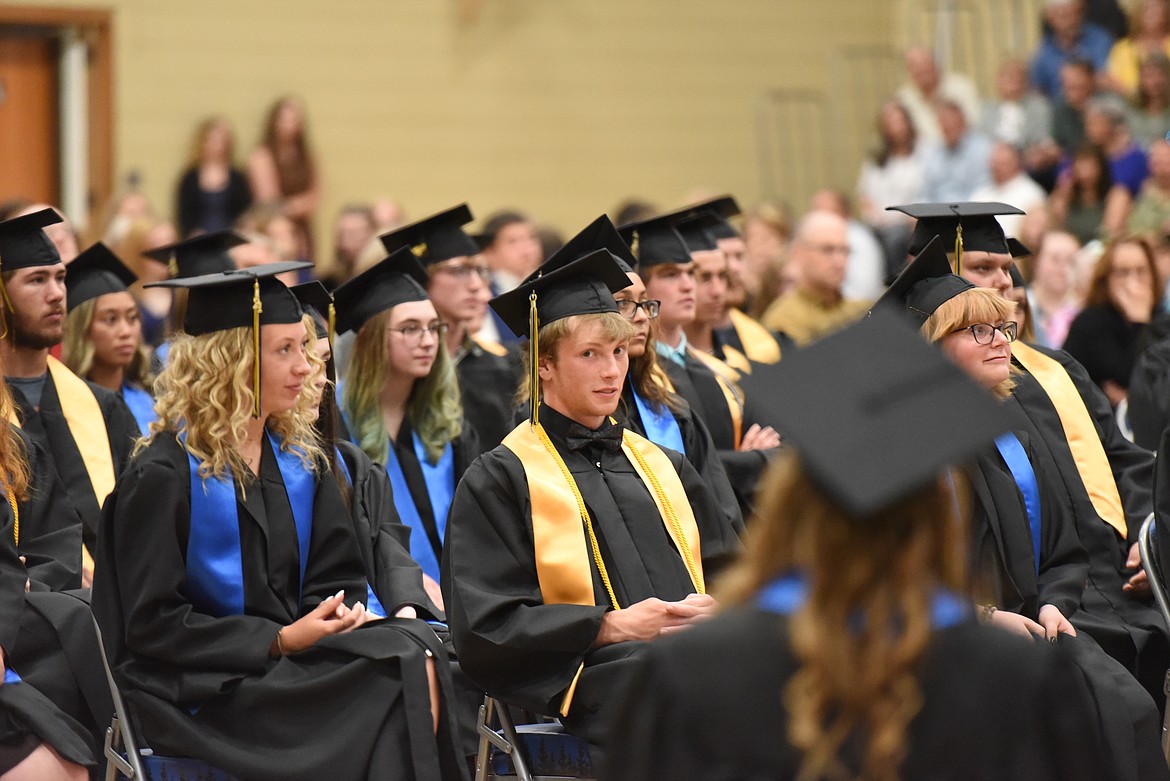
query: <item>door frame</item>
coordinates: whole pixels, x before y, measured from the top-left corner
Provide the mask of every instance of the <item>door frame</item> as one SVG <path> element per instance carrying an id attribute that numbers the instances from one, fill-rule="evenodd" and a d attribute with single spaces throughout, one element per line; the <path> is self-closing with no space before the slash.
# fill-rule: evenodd
<path id="1" fill-rule="evenodd" d="M 109 10 L 65 7 L 8 5 L 0 3 L 0 25 L 33 25 L 57 28 L 75 28 L 84 35 L 90 48 L 88 76 L 88 186 L 88 214 L 84 216 L 88 234 L 99 234 L 101 213 L 112 198 L 114 181 L 114 93 L 113 12 Z"/>

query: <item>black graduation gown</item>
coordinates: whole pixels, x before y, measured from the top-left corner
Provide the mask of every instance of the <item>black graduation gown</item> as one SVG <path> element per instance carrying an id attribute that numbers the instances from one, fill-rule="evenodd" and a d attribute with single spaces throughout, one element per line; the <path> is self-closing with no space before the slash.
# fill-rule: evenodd
<path id="1" fill-rule="evenodd" d="M 72 503 L 83 523 L 83 540 L 91 552 L 95 545 L 101 510 L 101 500 L 94 496 L 93 488 L 77 445 L 68 427 L 51 374 L 47 374 L 39 408 L 34 409 L 19 389 L 9 383 L 16 406 L 22 429 L 47 451 Z M 127 464 L 135 441 L 140 433 L 132 413 L 118 394 L 86 380 L 96 398 L 105 422 L 116 477 Z"/>
<path id="2" fill-rule="evenodd" d="M 623 643 L 592 649 L 610 600 L 593 565 L 595 605 L 543 604 L 538 583 L 532 537 L 531 505 L 523 464 L 503 445 L 476 459 L 458 487 L 452 509 L 444 560 L 442 586 L 452 633 L 465 673 L 490 694 L 527 710 L 554 715 L 581 662 L 585 665 L 565 725 L 567 730 L 588 738 L 594 750 L 613 714 L 615 694 L 624 684 L 628 658 L 642 647 L 643 643 Z M 624 454 L 591 448 L 570 452 L 564 439 L 570 421 L 546 405 L 540 409 L 540 421 L 571 472 L 586 503 L 618 602 L 624 607 L 655 596 L 666 601 L 681 600 L 694 590 L 683 560 L 667 534 L 652 498 Z M 739 551 L 739 540 L 733 528 L 724 520 L 698 473 L 680 453 L 664 450 L 681 478 L 699 529 L 705 580 L 710 584 L 721 567 Z"/>
<path id="3" fill-rule="evenodd" d="M 456 359 L 456 370 L 465 415 L 478 435 L 479 449 L 474 456 L 496 447 L 510 431 L 516 393 L 522 376 L 522 365 L 515 351 L 508 351 L 506 355 L 498 355 L 490 351 L 473 339 L 467 339 L 461 349 L 461 353 Z"/>
<path id="4" fill-rule="evenodd" d="M 81 561 L 82 527 L 77 511 L 69 500 L 51 459 L 42 446 L 33 441 L 27 433 L 18 429 L 25 453 L 30 475 L 29 496 L 20 502 L 20 537 L 17 553 L 25 558 L 32 589 L 38 591 L 62 591 L 81 587 Z"/>
<path id="5" fill-rule="evenodd" d="M 604 781 L 769 781 L 795 778 L 802 758 L 787 740 L 787 716 L 781 695 L 799 663 L 790 647 L 788 617 L 740 607 L 689 631 L 655 644 L 640 662 L 612 732 L 610 761 L 598 776 Z M 924 705 L 908 727 L 908 753 L 899 777 L 907 781 L 1108 781 L 1117 778 L 1103 762 L 1103 753 L 1087 714 L 1083 691 L 1076 688 L 1073 674 L 1054 649 L 1036 647 L 1005 633 L 967 623 L 935 632 L 919 677 Z M 843 756 L 854 775 L 860 765 L 856 742 L 849 742 Z"/>
<path id="6" fill-rule="evenodd" d="M 462 778 L 466 771 L 455 758 L 450 720 L 444 715 L 437 740 L 433 735 L 424 660 L 442 651 L 435 634 L 420 620 L 387 619 L 318 642 L 312 649 L 274 660 L 268 654 L 278 631 L 342 588 L 350 605 L 366 596 L 366 579 L 354 530 L 331 473 L 319 476 L 315 489 L 311 543 L 300 603 L 298 554 L 292 511 L 270 446 L 264 441 L 259 481 L 251 481 L 245 498 L 236 487 L 245 608 L 244 614 L 215 617 L 198 611 L 187 596 L 185 555 L 190 524 L 190 469 L 187 454 L 173 435 L 160 434 L 128 466 L 104 508 L 93 605 L 117 677 L 146 743 L 158 754 L 196 757 L 246 779 Z M 445 692 L 451 682 L 443 665 L 436 665 Z"/>
<path id="7" fill-rule="evenodd" d="M 710 368 L 688 353 L 685 367 L 670 359 L 661 359 L 660 364 L 667 373 L 676 391 L 689 405 L 694 414 L 706 424 L 728 478 L 735 492 L 744 518 L 750 517 L 757 483 L 769 460 L 771 451 L 736 451 L 734 423 L 723 390 Z M 749 401 L 745 406 L 742 419 L 742 431 L 746 431 L 753 423 L 765 424 L 759 419 Z"/>
<path id="8" fill-rule="evenodd" d="M 744 525 L 739 503 L 716 450 L 710 434 L 702 420 L 695 416 L 683 399 L 684 408 L 677 412 L 670 410 L 678 425 L 683 440 L 684 454 L 710 489 L 716 503 L 730 525 L 742 534 Z M 646 433 L 639 409 L 633 397 L 632 376 L 628 375 L 615 419 L 634 432 L 644 437 Z"/>

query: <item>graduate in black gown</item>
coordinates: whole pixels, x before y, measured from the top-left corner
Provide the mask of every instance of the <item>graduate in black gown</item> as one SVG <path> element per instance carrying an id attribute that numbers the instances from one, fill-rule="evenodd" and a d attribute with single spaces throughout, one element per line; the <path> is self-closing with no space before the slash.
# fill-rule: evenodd
<path id="1" fill-rule="evenodd" d="M 986 445 L 1003 427 L 995 403 L 888 313 L 882 312 L 770 367 L 788 391 L 777 399 L 777 418 L 797 449 L 781 455 L 764 480 L 744 559 L 719 587 L 726 613 L 651 648 L 625 698 L 611 736 L 612 756 L 601 778 L 628 781 L 808 778 L 937 779 L 1110 779 L 1082 690 L 1059 648 L 1032 643 L 977 623 L 972 598 L 966 594 L 966 519 L 953 482 L 940 470 Z"/>
<path id="2" fill-rule="evenodd" d="M 480 254 L 480 246 L 461 228 L 474 219 L 467 204 L 462 204 L 379 237 L 388 253 L 392 253 L 405 247 L 410 248 L 427 272 L 426 290 L 440 318 L 447 324 L 446 343 L 457 375 L 464 412 L 478 436 L 479 453 L 495 448 L 511 429 L 514 398 L 521 379 L 522 369 L 518 355 L 496 342 L 477 337 L 471 324 L 482 311 L 483 291 L 490 285 L 490 270 Z"/>
<path id="3" fill-rule="evenodd" d="M 714 608 L 703 584 L 739 550 L 738 536 L 714 503 L 700 476 L 681 454 L 660 447 L 607 420 L 617 408 L 628 365 L 625 349 L 634 328 L 618 312 L 612 293 L 630 284 L 608 250 L 599 250 L 523 284 L 491 304 L 512 330 L 532 337 L 534 402 L 530 420 L 519 424 L 498 447 L 479 457 L 463 477 L 453 503 L 442 575 L 448 619 L 464 671 L 493 696 L 535 712 L 561 716 L 567 731 L 588 738 L 595 762 L 631 657 L 663 631 L 698 620 Z"/>
<path id="4" fill-rule="evenodd" d="M 341 408 L 349 435 L 370 459 L 384 467 L 392 485 L 394 501 L 401 521 L 412 530 L 409 550 L 422 569 L 435 604 L 443 608 L 437 586 L 451 500 L 460 477 L 479 452 L 476 433 L 463 414 L 460 392 L 444 339 L 447 327 L 425 294 L 426 275 L 410 249 L 403 248 L 334 291 L 339 333 L 356 332 L 352 357 L 341 395 Z"/>
<path id="5" fill-rule="evenodd" d="M 101 505 L 128 459 L 139 430 L 129 409 L 116 394 L 78 377 L 48 352 L 62 340 L 66 305 L 65 266 L 42 228 L 62 221 L 53 209 L 47 209 L 0 223 L 0 255 L 3 259 L 3 288 L 4 326 L 0 341 L 6 381 L 15 399 L 18 424 L 47 452 L 83 525 L 85 585 L 92 575 L 91 551 L 96 539 Z"/>
<path id="6" fill-rule="evenodd" d="M 146 743 L 158 754 L 194 757 L 247 779 L 455 779 L 465 777 L 443 701 L 450 682 L 445 667 L 432 661 L 443 649 L 431 628 L 417 619 L 376 619 L 364 606 L 369 587 L 354 529 L 333 475 L 325 468 L 309 418 L 310 396 L 302 388 L 322 366 L 307 350 L 316 333 L 293 295 L 273 275 L 308 265 L 282 262 L 253 269 L 161 283 L 190 289 L 183 334 L 173 342 L 168 364 L 158 381 L 160 415 L 164 425 L 137 453 L 105 506 L 93 605 L 117 679 Z"/>

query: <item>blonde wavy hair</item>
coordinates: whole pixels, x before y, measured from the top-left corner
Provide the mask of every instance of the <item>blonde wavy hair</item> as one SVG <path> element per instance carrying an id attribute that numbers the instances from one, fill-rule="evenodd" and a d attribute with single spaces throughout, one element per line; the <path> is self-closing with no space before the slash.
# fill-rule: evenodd
<path id="1" fill-rule="evenodd" d="M 186 449 L 201 461 L 199 476 L 222 479 L 229 471 L 240 485 L 250 469 L 234 444 L 244 441 L 248 422 L 252 417 L 254 395 L 252 387 L 255 356 L 251 327 L 243 327 L 197 336 L 177 334 L 172 341 L 167 365 L 154 382 L 155 409 L 160 419 L 151 424 L 149 436 L 138 442 L 138 451 L 162 432 L 185 436 Z M 317 412 L 307 393 L 301 393 L 293 410 L 269 416 L 266 427 L 282 439 L 282 450 L 297 453 L 308 468 L 316 471 L 325 459 L 313 421 Z M 306 388 L 325 366 L 311 349 L 307 356 L 315 374 L 305 380 Z M 308 339 L 316 340 L 315 327 L 307 315 L 303 320 Z"/>
<path id="2" fill-rule="evenodd" d="M 375 314 L 360 329 L 354 342 L 351 362 L 344 382 L 342 404 L 346 422 L 360 447 L 374 461 L 384 464 L 388 461 L 390 444 L 381 409 L 381 395 L 387 372 L 391 371 L 387 351 L 387 327 L 393 308 Z M 406 417 L 422 442 L 431 464 L 437 463 L 447 445 L 460 436 L 463 430 L 463 406 L 454 364 L 449 355 L 445 339 L 439 338 L 436 358 L 428 375 L 415 382 L 407 404 Z"/>
<path id="3" fill-rule="evenodd" d="M 0 429 L 0 479 L 15 498 L 22 501 L 28 499 L 31 479 L 25 447 L 16 427 L 12 425 L 2 425 Z M 0 381 L 0 419 L 6 421 L 15 417 L 15 403 L 7 383 Z"/>
<path id="4" fill-rule="evenodd" d="M 634 334 L 636 329 L 628 319 L 615 312 L 603 312 L 569 316 L 552 322 L 541 327 L 538 333 L 538 358 L 544 358 L 555 362 L 559 345 L 582 325 L 589 322 L 601 323 L 602 330 L 602 338 L 608 341 L 628 341 Z M 530 353 L 527 348 L 522 351 L 523 366 L 525 370 L 515 398 L 518 405 L 526 404 L 530 397 Z M 652 343 L 648 340 L 647 353 L 654 349 Z"/>
<path id="5" fill-rule="evenodd" d="M 951 333 L 978 323 L 996 324 L 1010 320 L 1015 316 L 1016 305 L 993 290 L 981 288 L 966 289 L 940 305 L 921 327 L 921 334 L 932 343 L 938 342 Z M 997 398 L 1007 399 L 1016 385 L 1015 377 L 1020 371 L 1011 364 L 1008 377 L 991 390 Z"/>
<path id="6" fill-rule="evenodd" d="M 719 583 L 716 594 L 725 605 L 749 603 L 774 578 L 796 570 L 808 576 L 808 600 L 791 618 L 791 645 L 800 665 L 782 694 L 789 717 L 786 738 L 804 754 L 799 781 L 852 777 L 838 755 L 850 735 L 862 737 L 860 777 L 869 781 L 895 781 L 908 751 L 907 729 L 924 704 L 917 673 L 931 638 L 931 597 L 938 587 L 966 591 L 966 505 L 955 502 L 955 492 L 941 479 L 865 519 L 851 518 L 811 482 L 792 451 L 780 454 L 763 479 L 755 517 L 748 527 L 742 558 Z"/>
<path id="7" fill-rule="evenodd" d="M 62 355 L 63 361 L 76 375 L 87 378 L 93 367 L 95 352 L 93 343 L 89 336 L 96 310 L 97 298 L 92 298 L 81 303 L 68 311 L 65 322 Z M 124 380 L 149 389 L 154 379 L 149 373 L 150 359 L 141 337 L 132 360 L 125 370 Z"/>

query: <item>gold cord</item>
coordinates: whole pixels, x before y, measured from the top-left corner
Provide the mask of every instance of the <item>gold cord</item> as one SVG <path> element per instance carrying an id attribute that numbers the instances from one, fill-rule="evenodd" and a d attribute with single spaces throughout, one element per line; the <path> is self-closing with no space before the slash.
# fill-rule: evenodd
<path id="1" fill-rule="evenodd" d="M 957 276 L 961 276 L 961 259 L 963 251 L 963 240 L 961 223 L 958 223 L 956 229 L 955 256 L 955 273 Z"/>
<path id="2" fill-rule="evenodd" d="M 534 289 L 530 294 L 529 331 L 530 335 L 529 344 L 529 365 L 530 419 L 533 426 L 539 426 L 538 412 L 540 401 L 539 376 L 539 346 L 538 342 L 539 324 L 539 318 L 537 308 L 537 295 Z"/>
<path id="3" fill-rule="evenodd" d="M 327 313 L 327 337 L 331 352 L 332 352 L 336 326 L 336 309 L 331 293 Z"/>
<path id="4" fill-rule="evenodd" d="M 13 513 L 14 519 L 14 539 L 16 546 L 19 546 L 20 540 L 20 518 L 19 507 L 15 496 L 5 481 L 2 484 L 7 496 L 8 501 Z"/>
<path id="5" fill-rule="evenodd" d="M 258 278 L 254 278 L 253 321 L 253 338 L 254 356 L 253 389 L 254 395 L 253 418 L 260 418 L 260 316 L 262 312 L 262 307 L 259 282 Z"/>

